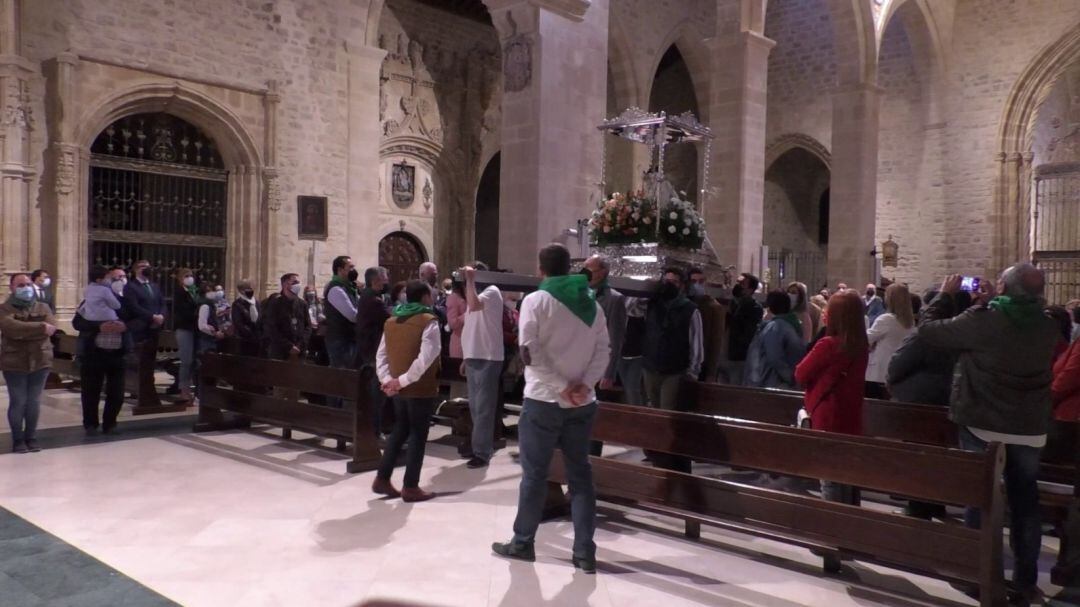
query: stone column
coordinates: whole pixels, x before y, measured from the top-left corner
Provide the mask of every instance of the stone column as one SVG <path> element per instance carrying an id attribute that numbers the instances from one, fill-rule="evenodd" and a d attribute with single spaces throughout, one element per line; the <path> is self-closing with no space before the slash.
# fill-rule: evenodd
<path id="1" fill-rule="evenodd" d="M 713 142 L 710 163 L 710 190 L 705 197 L 705 218 L 710 240 L 715 248 L 723 265 L 735 265 L 738 272 L 757 272 L 763 235 L 763 220 L 768 56 L 775 42 L 753 31 L 742 31 L 728 39 L 714 38 L 710 40 L 714 65 L 709 107 L 710 125 L 716 137 Z"/>
<path id="2" fill-rule="evenodd" d="M 268 82 L 268 90 L 264 97 L 264 119 L 266 124 L 264 146 L 264 165 L 261 172 L 263 194 L 265 198 L 265 232 L 263 236 L 259 253 L 263 260 L 259 279 L 262 283 L 264 293 L 270 293 L 280 290 L 280 285 L 275 243 L 288 241 L 293 237 L 286 227 L 281 224 L 281 212 L 283 201 L 277 163 L 277 115 L 281 100 L 277 82 L 272 80 Z"/>
<path id="3" fill-rule="evenodd" d="M 20 55 L 18 2 L 14 0 L 0 0 L 0 201 L 0 270 L 5 274 L 32 269 L 28 265 L 39 260 L 40 238 L 40 220 L 31 202 L 30 183 L 36 172 L 33 165 L 30 150 L 30 132 L 36 122 L 32 111 L 30 91 L 30 80 L 36 72 L 34 64 Z M 7 294 L 8 280 L 0 280 L 0 297 Z"/>
<path id="4" fill-rule="evenodd" d="M 843 281 L 853 288 L 860 288 L 873 280 L 876 261 L 871 252 L 875 247 L 876 195 L 877 186 L 879 113 L 882 90 L 874 84 L 861 83 L 856 85 L 843 86 L 834 93 L 833 100 L 832 162 L 828 259 L 828 279 L 830 287 Z"/>
<path id="5" fill-rule="evenodd" d="M 56 313 L 62 320 L 72 317 L 79 300 L 80 290 L 89 275 L 86 244 L 87 216 L 86 202 L 78 185 L 87 183 L 85 175 L 79 175 L 85 170 L 88 151 L 81 148 L 75 137 L 73 119 L 75 75 L 80 60 L 74 53 L 64 52 L 56 57 L 54 74 L 56 96 L 49 103 L 49 114 L 57 124 L 52 130 L 55 138 L 50 142 L 49 167 L 48 173 L 55 176 L 51 194 L 43 187 L 42 192 L 51 198 L 48 240 L 50 244 L 44 252 L 44 266 L 52 272 L 55 293 Z"/>
<path id="6" fill-rule="evenodd" d="M 378 262 L 378 236 L 375 232 L 378 223 L 380 168 L 379 146 L 381 138 L 379 108 L 381 67 L 387 51 L 376 47 L 362 46 L 355 48 L 349 47 L 348 68 L 348 156 L 347 207 L 347 248 L 361 270 Z"/>
<path id="7" fill-rule="evenodd" d="M 501 40 L 503 65 L 502 146 L 501 153 L 499 258 L 501 266 L 525 273 L 535 272 L 537 249 L 555 240 L 574 245 L 563 233 L 589 214 L 598 199 L 603 158 L 601 133 L 596 128 L 605 117 L 609 0 L 485 0 Z"/>

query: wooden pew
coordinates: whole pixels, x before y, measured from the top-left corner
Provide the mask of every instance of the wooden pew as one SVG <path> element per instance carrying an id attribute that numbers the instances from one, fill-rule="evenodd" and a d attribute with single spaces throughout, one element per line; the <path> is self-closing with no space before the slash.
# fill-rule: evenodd
<path id="1" fill-rule="evenodd" d="M 196 432 L 235 428 L 244 424 L 227 420 L 223 412 L 233 412 L 249 419 L 280 426 L 288 439 L 292 428 L 353 443 L 352 459 L 347 463 L 347 472 L 354 473 L 376 469 L 380 456 L 372 423 L 372 407 L 369 386 L 374 379 L 374 371 L 369 368 L 359 371 L 233 355 L 205 353 L 202 358 L 200 373 L 200 392 L 198 418 L 194 428 Z M 343 398 L 346 404 L 344 409 L 314 405 L 299 400 L 300 392 Z"/>
<path id="2" fill-rule="evenodd" d="M 881 439 L 833 434 L 824 432 L 600 402 L 592 436 L 597 440 L 779 474 L 828 480 L 912 498 L 981 508 L 984 527 L 980 530 L 920 519 L 725 481 L 592 456 L 591 460 L 598 498 L 675 516 L 694 524 L 703 523 L 842 554 L 942 578 L 977 584 L 982 606 L 998 604 L 1003 600 L 1002 559 L 1002 473 L 1005 449 L 995 442 L 985 454 Z M 559 493 L 566 479 L 561 457 L 555 457 L 551 466 L 549 494 Z"/>
<path id="3" fill-rule="evenodd" d="M 134 354 L 135 365 L 127 367 L 125 375 L 125 390 L 130 394 L 134 402 L 133 415 L 139 415 L 184 411 L 192 405 L 186 402 L 163 402 L 155 384 L 155 373 L 160 363 L 177 357 L 179 348 L 173 331 L 159 331 L 156 335 L 136 347 Z"/>

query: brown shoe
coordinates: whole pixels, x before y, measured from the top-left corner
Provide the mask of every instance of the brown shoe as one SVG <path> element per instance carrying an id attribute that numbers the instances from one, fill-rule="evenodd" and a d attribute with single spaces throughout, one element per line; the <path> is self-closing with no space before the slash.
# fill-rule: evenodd
<path id="1" fill-rule="evenodd" d="M 372 491 L 377 494 L 384 495 L 393 498 L 401 497 L 402 494 L 395 488 L 389 479 L 384 479 L 376 477 L 372 486 Z"/>
<path id="2" fill-rule="evenodd" d="M 401 492 L 401 497 L 404 502 L 420 502 L 432 499 L 436 496 L 435 493 L 426 492 L 417 487 L 418 488 L 403 488 Z"/>

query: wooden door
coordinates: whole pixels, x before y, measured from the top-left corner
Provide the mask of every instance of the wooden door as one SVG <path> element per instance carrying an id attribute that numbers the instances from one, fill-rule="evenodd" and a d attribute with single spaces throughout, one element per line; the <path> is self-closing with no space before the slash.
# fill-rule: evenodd
<path id="1" fill-rule="evenodd" d="M 388 269 L 391 284 L 417 278 L 420 264 L 427 260 L 422 246 L 415 237 L 405 232 L 395 232 L 388 235 L 381 240 L 379 246 L 379 265 Z"/>

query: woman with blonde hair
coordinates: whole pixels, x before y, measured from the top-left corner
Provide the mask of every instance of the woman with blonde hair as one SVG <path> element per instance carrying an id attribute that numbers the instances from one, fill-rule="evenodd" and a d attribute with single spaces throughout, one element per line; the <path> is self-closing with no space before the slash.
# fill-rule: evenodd
<path id="1" fill-rule="evenodd" d="M 886 383 L 889 362 L 908 336 L 915 330 L 915 322 L 910 293 L 906 285 L 895 283 L 886 288 L 885 299 L 885 312 L 878 317 L 868 331 L 868 338 L 870 349 L 870 356 L 866 374 L 866 396 L 870 398 L 889 399 Z"/>

